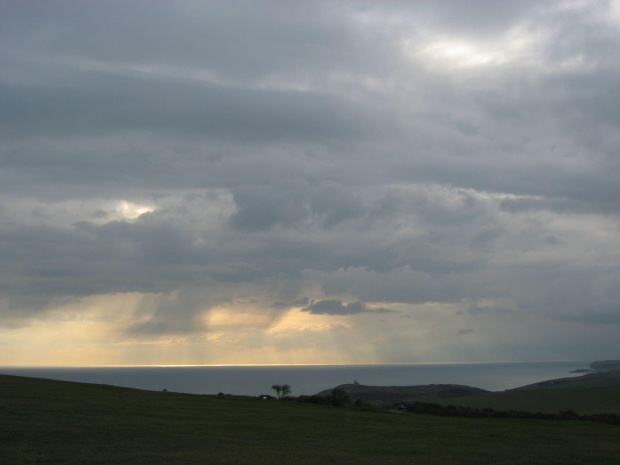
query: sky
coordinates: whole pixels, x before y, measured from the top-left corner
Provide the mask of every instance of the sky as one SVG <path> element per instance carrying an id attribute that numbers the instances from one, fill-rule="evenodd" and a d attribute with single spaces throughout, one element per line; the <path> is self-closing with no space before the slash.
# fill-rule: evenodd
<path id="1" fill-rule="evenodd" d="M 308 364 L 594 360 L 620 357 L 620 1 L 294 1 L 57 1 L 5 0 L 0 7 L 0 365 Z"/>

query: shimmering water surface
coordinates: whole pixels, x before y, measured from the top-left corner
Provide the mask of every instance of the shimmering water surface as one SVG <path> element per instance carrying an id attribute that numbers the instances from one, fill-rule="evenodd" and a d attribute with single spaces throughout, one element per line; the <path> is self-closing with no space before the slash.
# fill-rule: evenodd
<path id="1" fill-rule="evenodd" d="M 462 384 L 495 391 L 509 389 L 544 380 L 578 375 L 568 372 L 589 366 L 590 362 L 529 362 L 522 363 L 415 364 L 312 366 L 180 366 L 57 368 L 34 368 L 0 367 L 0 373 L 51 379 L 113 385 L 134 388 L 200 394 L 216 394 L 221 392 L 239 395 L 250 395 L 269 394 L 272 384 L 290 384 L 295 395 L 314 394 L 341 384 L 357 381 L 361 384 L 386 386 L 397 385 L 442 384 Z"/>

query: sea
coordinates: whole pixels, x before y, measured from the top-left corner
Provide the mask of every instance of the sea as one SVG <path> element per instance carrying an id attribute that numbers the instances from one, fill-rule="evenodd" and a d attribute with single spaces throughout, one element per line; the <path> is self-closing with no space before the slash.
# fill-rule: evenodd
<path id="1" fill-rule="evenodd" d="M 0 367 L 1 374 L 110 385 L 150 390 L 197 394 L 226 394 L 256 396 L 264 394 L 273 394 L 270 387 L 275 384 L 290 384 L 294 395 L 312 395 L 339 385 L 356 382 L 363 385 L 384 386 L 405 386 L 431 384 L 459 384 L 495 391 L 501 391 L 551 379 L 582 375 L 571 371 L 588 367 L 590 362 L 576 361 L 557 362 L 469 363 L 427 363 L 405 364 L 343 365 L 189 366 L 129 366 L 83 367 Z"/>

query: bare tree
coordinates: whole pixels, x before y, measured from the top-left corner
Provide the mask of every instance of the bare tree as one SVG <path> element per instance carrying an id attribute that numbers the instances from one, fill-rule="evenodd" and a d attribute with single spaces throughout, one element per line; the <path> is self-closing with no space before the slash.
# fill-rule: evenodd
<path id="1" fill-rule="evenodd" d="M 291 394 L 292 393 L 292 389 L 290 385 L 286 384 L 282 385 L 275 384 L 270 388 L 276 392 L 278 400 L 279 400 Z"/>
<path id="2" fill-rule="evenodd" d="M 282 390 L 282 385 L 275 384 L 270 388 L 276 392 L 278 400 L 281 398 Z"/>

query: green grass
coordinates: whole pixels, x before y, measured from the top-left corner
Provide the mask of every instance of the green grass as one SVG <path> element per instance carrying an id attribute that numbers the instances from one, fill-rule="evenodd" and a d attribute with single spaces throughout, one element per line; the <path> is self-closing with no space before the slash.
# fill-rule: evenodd
<path id="1" fill-rule="evenodd" d="M 296 465 L 311 464 L 546 464 L 617 464 L 620 453 L 620 427 L 586 422 L 564 422 L 527 420 L 450 418 L 356 410 L 290 402 L 267 401 L 251 398 L 186 395 L 6 376 L 0 375 L 0 464 L 255 464 L 292 463 Z"/>

